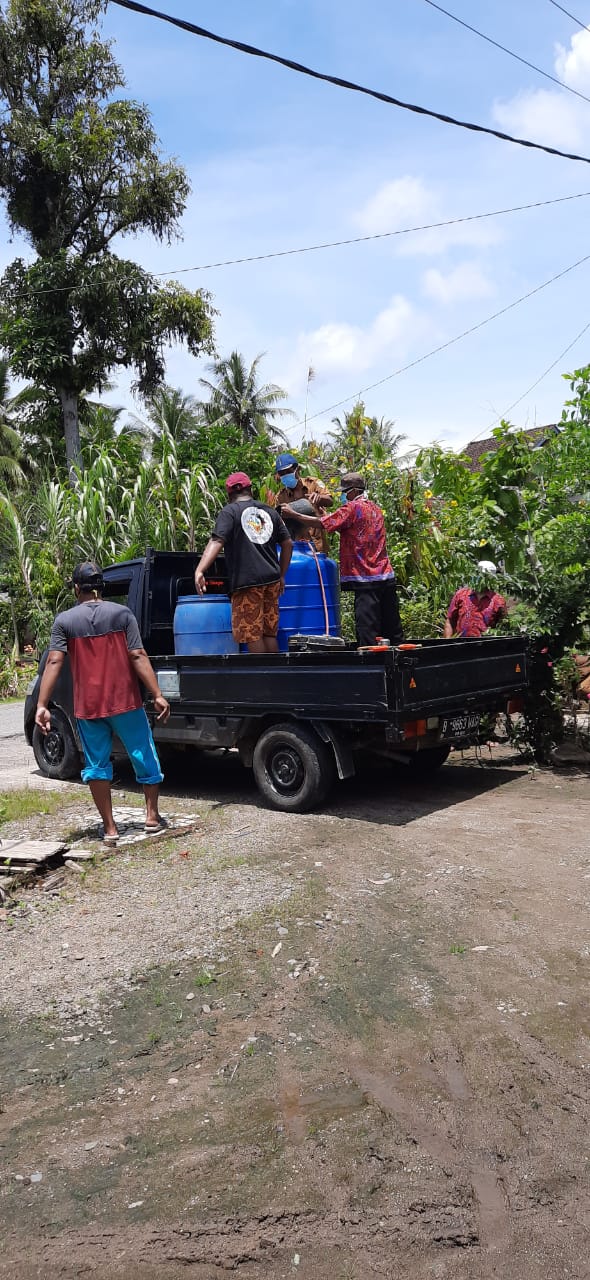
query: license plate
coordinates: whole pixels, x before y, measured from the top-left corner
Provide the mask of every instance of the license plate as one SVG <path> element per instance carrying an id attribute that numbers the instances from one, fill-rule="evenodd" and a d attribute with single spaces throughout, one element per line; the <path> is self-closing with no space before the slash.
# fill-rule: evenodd
<path id="1" fill-rule="evenodd" d="M 442 720 L 440 737 L 444 738 L 449 737 L 462 736 L 469 734 L 478 729 L 481 718 L 479 714 L 474 713 L 449 717 Z"/>

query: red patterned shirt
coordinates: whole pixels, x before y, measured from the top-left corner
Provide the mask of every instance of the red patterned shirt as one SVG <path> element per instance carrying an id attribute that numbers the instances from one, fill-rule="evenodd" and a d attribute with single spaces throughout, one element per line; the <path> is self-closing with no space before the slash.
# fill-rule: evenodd
<path id="1" fill-rule="evenodd" d="M 457 590 L 451 601 L 447 616 L 455 632 L 463 638 L 479 638 L 490 626 L 494 627 L 507 612 L 506 601 L 502 596 L 489 590 L 482 593 L 474 592 L 468 586 Z"/>
<path id="2" fill-rule="evenodd" d="M 387 552 L 384 518 L 381 509 L 369 499 L 359 497 L 347 502 L 334 512 L 322 517 L 321 524 L 327 532 L 337 531 L 340 535 L 340 571 L 341 583 L 350 585 L 388 580 L 395 577 Z"/>

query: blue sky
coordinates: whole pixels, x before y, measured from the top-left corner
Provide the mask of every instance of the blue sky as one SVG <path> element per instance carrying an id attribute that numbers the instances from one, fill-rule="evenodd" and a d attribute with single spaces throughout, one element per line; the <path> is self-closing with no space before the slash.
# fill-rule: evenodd
<path id="1" fill-rule="evenodd" d="M 165 271 L 487 211 L 590 190 L 590 165 L 555 158 L 444 125 L 294 74 L 110 5 L 104 27 L 127 74 L 129 94 L 148 103 L 165 152 L 181 159 L 194 187 L 183 222 L 183 241 L 162 247 L 147 238 L 126 242 L 125 252 L 155 271 Z M 308 435 L 329 430 L 335 401 L 351 407 L 359 392 L 494 312 L 590 252 L 587 232 L 590 198 L 443 230 L 183 275 L 183 282 L 211 290 L 217 310 L 217 348 L 222 355 L 237 347 L 250 359 L 263 350 L 262 376 L 286 387 L 299 422 L 304 416 L 308 367 L 316 371 L 308 393 Z M 590 156 L 590 106 L 506 56 L 417 0 L 203 0 L 163 0 L 155 7 L 316 67 L 454 115 Z M 589 262 L 538 295 L 449 349 L 365 394 L 368 412 L 392 418 L 412 442 L 440 441 L 454 448 L 482 434 L 528 389 L 590 319 L 586 302 L 590 273 Z M 590 97 L 590 33 L 583 32 L 546 0 L 449 0 L 445 7 Z M 509 415 L 518 426 L 558 419 L 568 389 L 560 373 L 590 361 L 590 330 L 563 360 Z M 168 358 L 168 381 L 194 394 L 204 366 L 176 348 Z M 110 399 L 130 405 L 129 383 L 124 379 Z M 589 0 L 576 0 L 577 16 L 590 22 Z M 301 438 L 302 427 L 292 427 L 293 445 Z"/>

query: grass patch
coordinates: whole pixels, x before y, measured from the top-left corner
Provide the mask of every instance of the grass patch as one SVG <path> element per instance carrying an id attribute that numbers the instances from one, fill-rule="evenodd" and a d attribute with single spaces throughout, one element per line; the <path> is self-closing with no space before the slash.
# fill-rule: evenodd
<path id="1" fill-rule="evenodd" d="M 30 788 L 22 788 L 7 792 L 0 792 L 0 825 L 14 820 L 27 818 L 32 816 L 52 814 L 58 811 L 71 801 L 71 796 L 60 792 L 49 792 L 37 791 Z"/>

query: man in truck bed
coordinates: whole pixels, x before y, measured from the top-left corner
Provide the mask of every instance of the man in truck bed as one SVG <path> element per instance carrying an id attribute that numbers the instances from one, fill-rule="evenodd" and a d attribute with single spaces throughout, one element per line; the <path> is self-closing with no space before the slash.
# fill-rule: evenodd
<path id="1" fill-rule="evenodd" d="M 273 508 L 254 499 L 250 479 L 245 473 L 237 472 L 227 477 L 226 485 L 229 501 L 218 514 L 213 532 L 195 572 L 195 584 L 198 594 L 206 591 L 205 572 L 224 550 L 232 605 L 232 632 L 237 643 L 246 645 L 250 653 L 278 653 L 279 596 L 284 589 L 284 579 L 291 559 L 292 541 L 282 519 Z M 281 550 L 277 556 L 277 543 Z"/>

